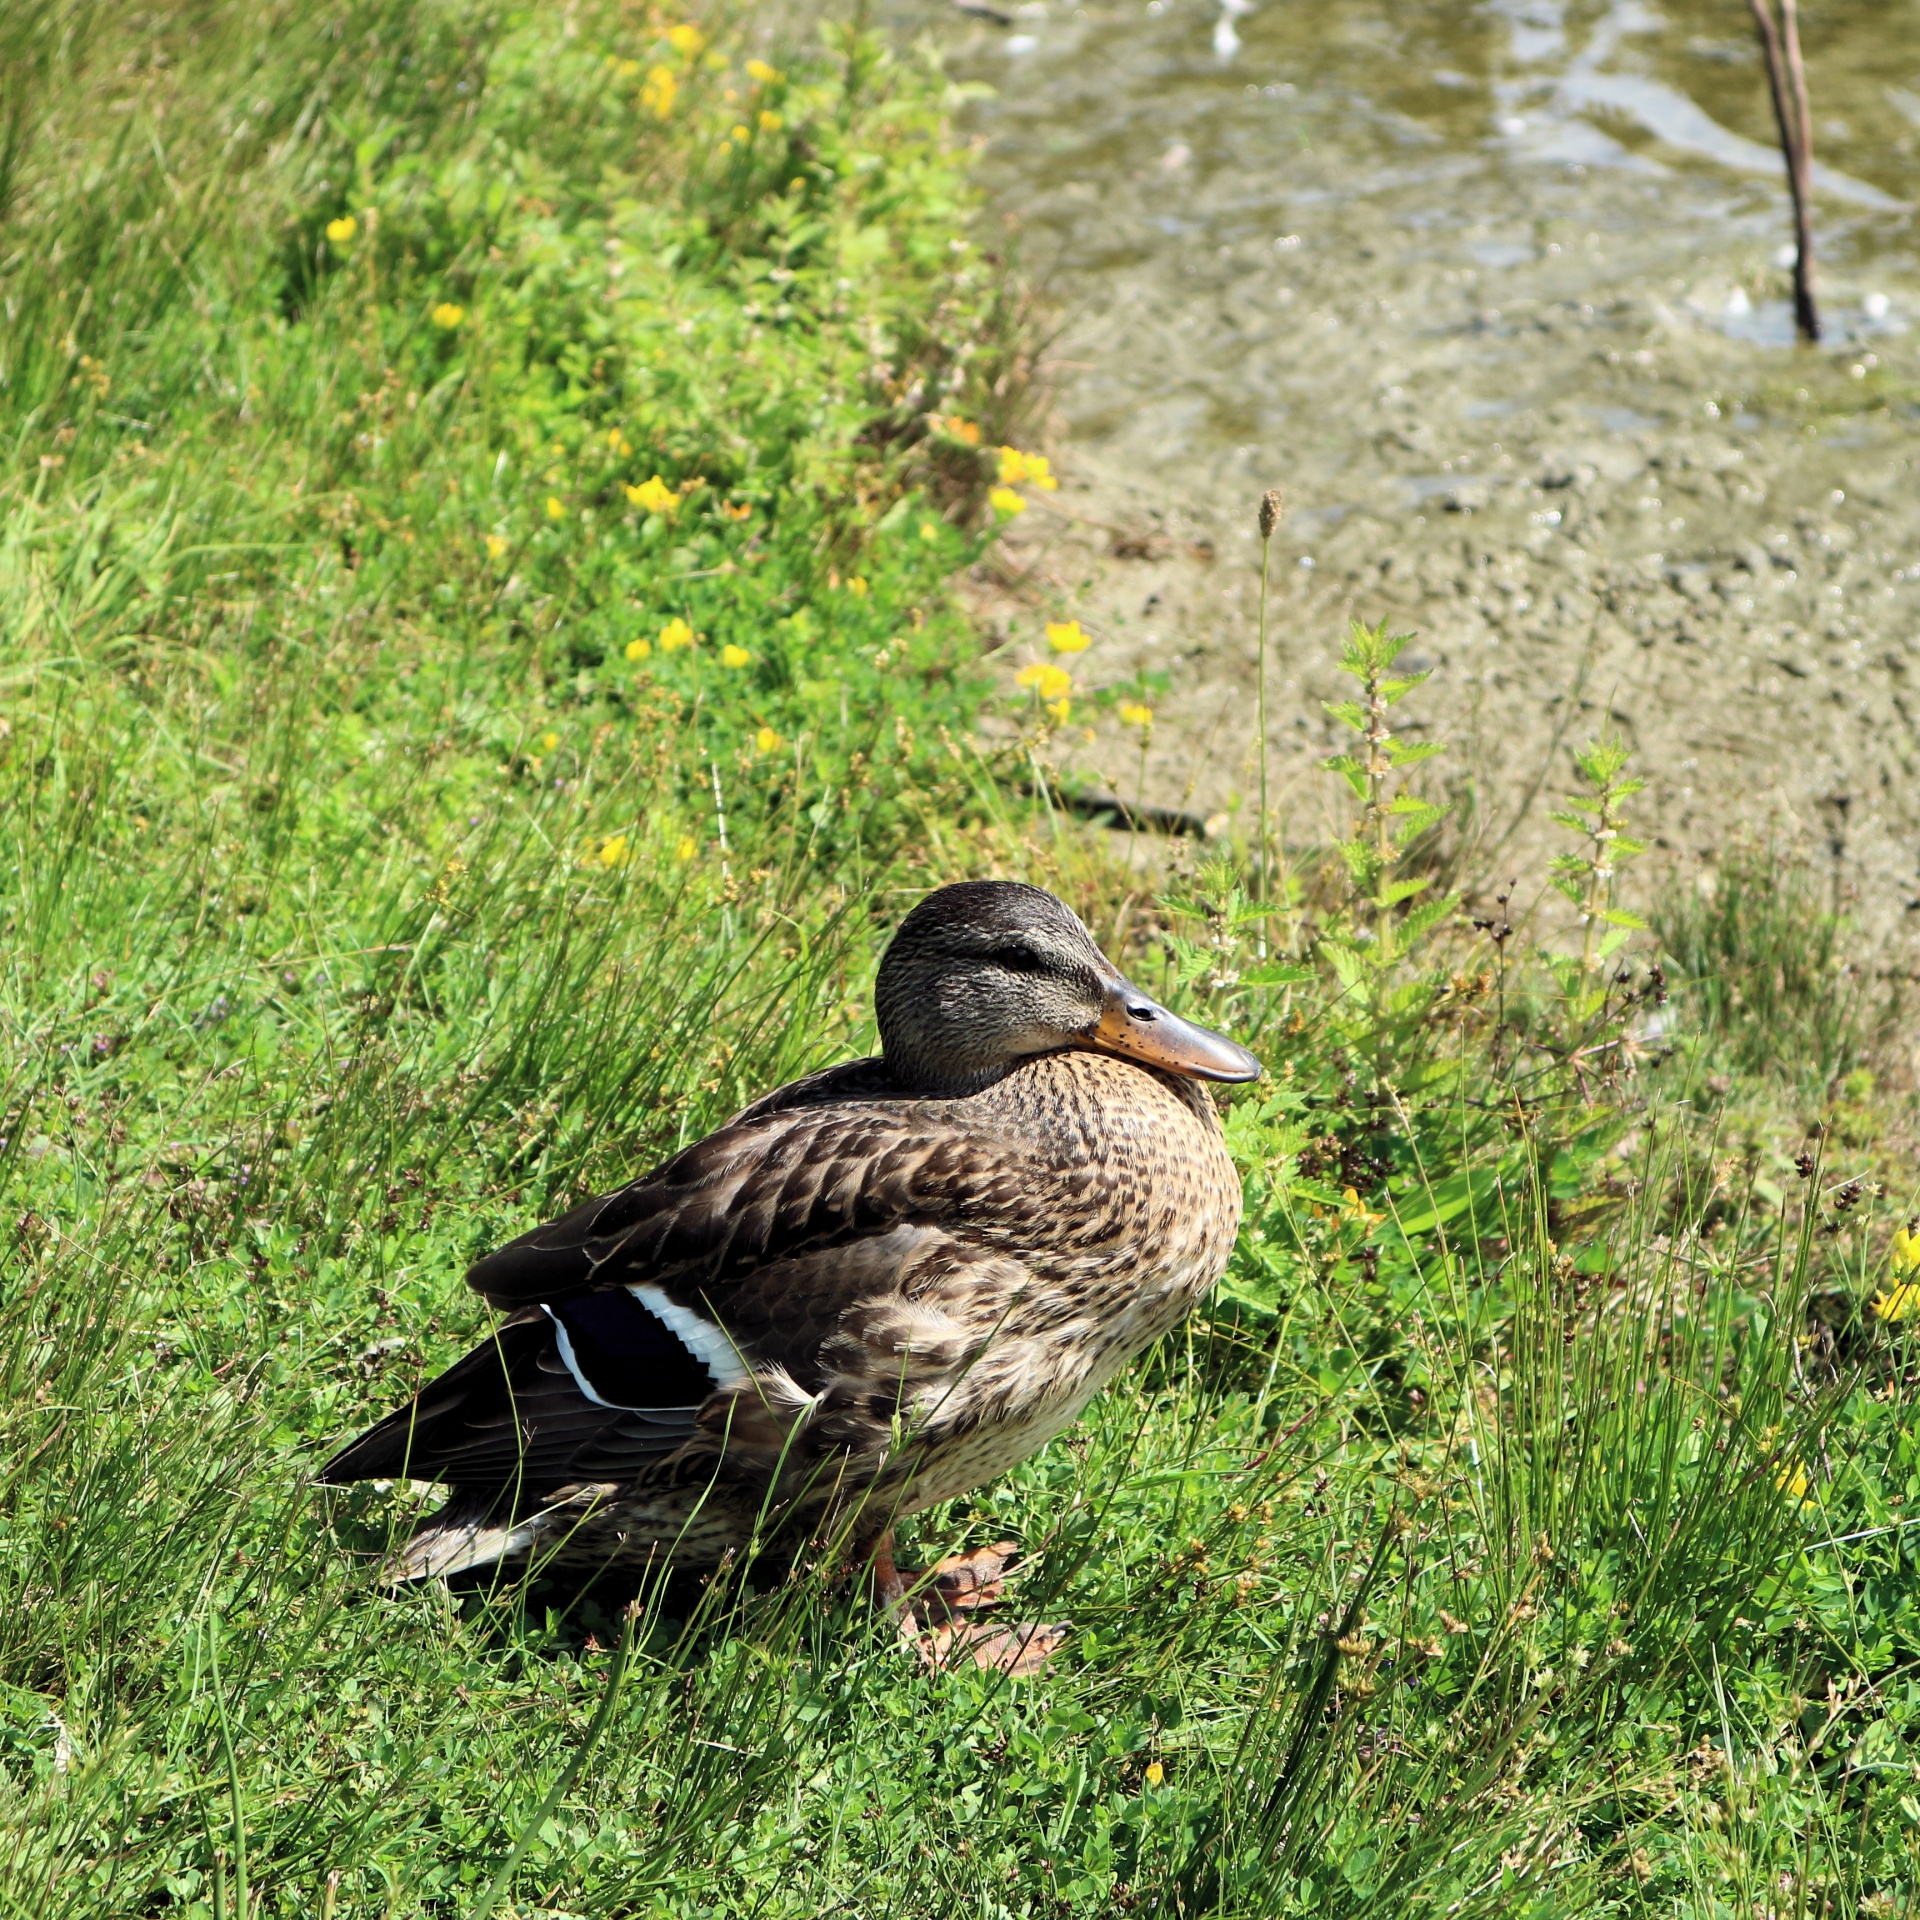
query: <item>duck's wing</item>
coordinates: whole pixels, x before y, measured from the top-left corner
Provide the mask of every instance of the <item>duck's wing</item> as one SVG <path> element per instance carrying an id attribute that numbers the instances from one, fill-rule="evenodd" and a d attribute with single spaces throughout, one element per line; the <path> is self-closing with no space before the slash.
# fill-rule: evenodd
<path id="1" fill-rule="evenodd" d="M 577 1481 L 629 1480 L 697 1435 L 703 1405 L 764 1398 L 758 1369 L 778 1369 L 809 1393 L 830 1373 L 868 1365 L 882 1385 L 921 1365 L 952 1364 L 966 1344 L 961 1327 L 882 1314 L 847 1325 L 849 1308 L 899 1296 L 910 1274 L 975 1263 L 1003 1289 L 1019 1285 L 1025 1269 L 984 1249 L 974 1235 L 1033 1198 L 1015 1154 L 993 1150 L 937 1102 L 901 1101 L 753 1110 L 621 1191 L 590 1201 L 475 1264 L 468 1282 L 510 1316 L 498 1333 L 329 1463 L 323 1482 L 411 1476 L 471 1487 L 522 1487 L 535 1494 Z"/>
<path id="2" fill-rule="evenodd" d="M 727 1291 L 750 1274 L 837 1248 L 851 1249 L 908 1225 L 930 1228 L 964 1220 L 970 1238 L 1019 1217 L 1034 1201 L 1025 1157 L 1004 1140 L 984 1140 L 955 1102 L 900 1100 L 755 1109 L 680 1153 L 654 1172 L 522 1236 L 472 1266 L 467 1282 L 492 1303 L 506 1309 L 557 1300 L 598 1285 L 651 1283 L 682 1303 L 705 1302 L 724 1317 Z"/>
<path id="3" fill-rule="evenodd" d="M 714 1376 L 663 1318 L 622 1287 L 588 1293 L 554 1307 L 535 1306 L 519 1312 L 414 1398 L 339 1452 L 318 1475 L 325 1485 L 398 1477 L 519 1491 L 531 1498 L 573 1481 L 630 1481 L 691 1437 L 698 1407 L 715 1388 Z"/>

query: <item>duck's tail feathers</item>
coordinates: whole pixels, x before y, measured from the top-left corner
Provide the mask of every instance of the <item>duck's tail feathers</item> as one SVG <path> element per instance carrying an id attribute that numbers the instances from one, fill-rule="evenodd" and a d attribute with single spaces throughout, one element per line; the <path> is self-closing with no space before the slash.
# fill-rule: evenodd
<path id="1" fill-rule="evenodd" d="M 497 1494 L 457 1492 L 440 1511 L 427 1520 L 382 1569 L 382 1582 L 395 1586 L 419 1579 L 442 1578 L 526 1555 L 543 1532 L 544 1513 L 515 1519 Z"/>

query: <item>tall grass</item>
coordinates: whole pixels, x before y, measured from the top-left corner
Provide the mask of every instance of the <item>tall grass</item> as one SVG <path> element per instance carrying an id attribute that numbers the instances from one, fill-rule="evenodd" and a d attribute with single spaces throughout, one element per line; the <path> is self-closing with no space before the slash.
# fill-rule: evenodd
<path id="1" fill-rule="evenodd" d="M 1362 936 L 1394 903 L 1246 899 L 1223 868 L 1148 911 L 1097 843 L 1014 800 L 969 731 L 982 697 L 945 580 L 972 551 L 989 461 L 925 414 L 986 423 L 1019 401 L 1007 297 L 974 251 L 937 77 L 850 33 L 818 50 L 667 38 L 668 17 L 416 5 L 133 11 L 50 0 L 4 18 L 4 652 L 0 1358 L 0 1913 L 79 1915 L 1896 1913 L 1917 1889 L 1910 1839 L 1912 1370 L 1900 1311 L 1871 1312 L 1888 1218 L 1833 1133 L 1800 1175 L 1793 1127 L 1739 1152 L 1660 1082 L 1645 995 L 1537 969 L 1505 999 L 1468 931 L 1438 912 L 1372 962 Z M 1273 1072 L 1228 1114 L 1250 1212 L 1222 1297 L 1035 1460 L 914 1526 L 918 1555 L 1011 1536 L 1029 1553 L 1019 1609 L 1075 1628 L 1044 1679 L 922 1668 L 824 1557 L 790 1576 L 382 1590 L 374 1573 L 415 1492 L 310 1486 L 329 1445 L 466 1347 L 485 1322 L 456 1277 L 475 1252 L 674 1147 L 777 1080 L 871 1046 L 867 986 L 885 930 L 925 884 L 983 871 L 1040 878 L 1131 940 L 1128 963 L 1260 1047 Z M 1680 954 L 1689 992 L 1771 938 L 1745 908 Z M 1815 971 L 1783 994 L 1815 1026 L 1829 1018 Z M 627 499 L 657 473 L 674 507 Z"/>

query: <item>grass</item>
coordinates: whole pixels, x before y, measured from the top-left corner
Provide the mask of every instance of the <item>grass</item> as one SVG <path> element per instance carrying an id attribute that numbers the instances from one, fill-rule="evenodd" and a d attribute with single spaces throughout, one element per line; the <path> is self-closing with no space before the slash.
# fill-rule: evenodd
<path id="1" fill-rule="evenodd" d="M 1887 1248 L 1908 1204 L 1904 1108 L 1838 967 L 1846 930 L 1731 869 L 1712 900 L 1658 897 L 1640 932 L 1607 871 L 1604 939 L 1475 931 L 1396 877 L 1395 769 L 1362 779 L 1366 860 L 1289 848 L 1285 894 L 1249 903 L 1233 864 L 1168 871 L 1162 900 L 973 743 L 986 691 L 946 582 L 990 536 L 991 444 L 1017 431 L 1025 351 L 1013 299 L 977 246 L 937 74 L 851 30 L 813 49 L 613 6 L 553 15 L 459 4 L 131 10 L 46 0 L 0 22 L 4 680 L 0 1359 L 0 1913 L 38 1916 L 1076 1914 L 1894 1915 L 1920 1896 L 1913 1354 Z M 991 871 L 1055 885 L 1166 994 L 1255 1044 L 1273 1071 L 1229 1112 L 1249 1218 L 1217 1300 L 1032 1462 L 916 1526 L 918 1554 L 1012 1536 L 1033 1556 L 1024 1606 L 1075 1631 L 1043 1681 L 921 1671 L 827 1565 L 775 1584 L 377 1589 L 370 1569 L 409 1515 L 407 1493 L 310 1487 L 325 1451 L 481 1331 L 457 1270 L 486 1245 L 705 1129 L 758 1089 L 872 1044 L 866 989 L 886 928 L 925 885 Z M 1602 887 L 1592 852 L 1556 875 L 1576 903 Z M 1024 754 L 1059 722 L 1026 707 Z"/>

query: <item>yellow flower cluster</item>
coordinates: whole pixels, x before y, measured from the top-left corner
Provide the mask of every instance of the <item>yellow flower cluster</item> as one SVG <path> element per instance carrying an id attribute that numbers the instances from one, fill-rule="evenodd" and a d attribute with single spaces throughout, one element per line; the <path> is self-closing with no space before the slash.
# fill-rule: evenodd
<path id="1" fill-rule="evenodd" d="M 672 513 L 680 504 L 683 496 L 666 485 L 661 476 L 656 473 L 640 485 L 626 485 L 624 489 L 628 502 L 650 513 Z"/>
<path id="2" fill-rule="evenodd" d="M 762 60 L 755 58 L 746 63 L 745 70 L 747 74 L 757 85 L 764 86 L 771 85 L 782 78 L 780 72 Z"/>
<path id="3" fill-rule="evenodd" d="M 1050 648 L 1054 653 L 1075 654 L 1085 651 L 1092 642 L 1078 621 L 1060 622 L 1048 621 L 1045 626 L 1045 635 Z"/>
<path id="4" fill-rule="evenodd" d="M 337 247 L 343 247 L 353 240 L 357 232 L 357 220 L 349 213 L 327 223 L 325 230 L 327 239 Z"/>
<path id="5" fill-rule="evenodd" d="M 1154 715 L 1152 708 L 1140 702 L 1123 702 L 1119 709 L 1119 716 L 1123 724 L 1149 730 L 1152 726 Z"/>
<path id="6" fill-rule="evenodd" d="M 1022 669 L 1016 676 L 1016 684 L 1033 690 L 1051 718 L 1062 725 L 1070 716 L 1072 677 L 1065 669 L 1051 663 L 1034 663 Z"/>
<path id="7" fill-rule="evenodd" d="M 1046 492 L 1057 491 L 1058 481 L 1051 473 L 1049 460 L 1045 456 L 1025 452 L 1009 446 L 999 448 L 999 483 L 1004 486 L 1028 485 Z"/>
<path id="8" fill-rule="evenodd" d="M 722 647 L 721 660 L 724 666 L 731 669 L 743 668 L 750 664 L 752 656 L 749 651 L 733 643 L 729 643 Z"/>
<path id="9" fill-rule="evenodd" d="M 677 616 L 668 622 L 659 635 L 659 644 L 663 652 L 672 652 L 692 646 L 695 640 L 694 631 L 684 619 Z"/>
<path id="10" fill-rule="evenodd" d="M 462 324 L 466 316 L 465 308 L 453 302 L 441 302 L 432 308 L 430 318 L 435 326 L 446 331 L 455 330 Z"/>
<path id="11" fill-rule="evenodd" d="M 669 30 L 666 37 L 670 45 L 685 58 L 692 59 L 702 51 L 706 44 L 706 36 L 698 26 L 689 22 L 677 24 Z"/>
<path id="12" fill-rule="evenodd" d="M 1876 1318 L 1885 1323 L 1896 1323 L 1909 1317 L 1920 1317 L 1920 1236 L 1906 1227 L 1895 1231 L 1889 1260 L 1891 1284 L 1870 1303 Z"/>
<path id="13" fill-rule="evenodd" d="M 649 70 L 639 96 L 641 107 L 663 122 L 670 117 L 679 84 L 678 79 L 670 68 L 657 64 Z"/>
<path id="14" fill-rule="evenodd" d="M 990 489 L 988 497 L 990 505 L 997 514 L 1009 518 L 1024 512 L 1028 504 L 1023 496 L 1010 487 L 999 486 Z"/>

